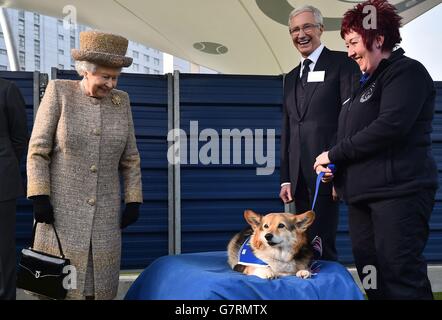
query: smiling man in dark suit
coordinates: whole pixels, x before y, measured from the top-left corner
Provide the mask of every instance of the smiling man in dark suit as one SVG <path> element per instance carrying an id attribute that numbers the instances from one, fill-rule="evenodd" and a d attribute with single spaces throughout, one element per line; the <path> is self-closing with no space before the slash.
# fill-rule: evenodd
<path id="1" fill-rule="evenodd" d="M 283 118 L 281 145 L 281 185 L 280 198 L 286 203 L 294 201 L 297 214 L 310 210 L 315 190 L 316 173 L 311 169 L 317 155 L 335 144 L 339 113 L 342 107 L 349 101 L 354 81 L 360 77 L 360 72 L 356 63 L 347 57 L 347 53 L 328 50 L 322 43 L 320 39 L 324 31 L 323 18 L 319 10 L 311 6 L 303 6 L 292 11 L 289 18 L 289 29 L 293 43 L 301 55 L 301 63 L 286 75 L 284 83 L 284 95 Z M 322 184 L 315 207 L 316 219 L 308 231 L 310 241 L 317 235 L 322 239 L 322 259 L 329 260 L 337 260 L 337 253 L 335 245 L 339 206 L 338 201 L 331 184 Z"/>
<path id="2" fill-rule="evenodd" d="M 15 279 L 16 275 L 15 240 L 16 198 L 24 194 L 19 164 L 21 158 L 26 148 L 28 139 L 27 120 L 24 100 L 18 88 L 11 82 L 0 78 L 0 300 L 14 300 L 16 294 Z"/>

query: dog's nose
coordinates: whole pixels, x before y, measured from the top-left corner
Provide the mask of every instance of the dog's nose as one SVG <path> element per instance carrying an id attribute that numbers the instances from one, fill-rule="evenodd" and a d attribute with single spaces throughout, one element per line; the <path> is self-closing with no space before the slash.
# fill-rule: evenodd
<path id="1" fill-rule="evenodd" d="M 268 241 L 270 241 L 273 237 L 274 236 L 270 233 L 268 233 L 265 235 L 265 239 Z"/>

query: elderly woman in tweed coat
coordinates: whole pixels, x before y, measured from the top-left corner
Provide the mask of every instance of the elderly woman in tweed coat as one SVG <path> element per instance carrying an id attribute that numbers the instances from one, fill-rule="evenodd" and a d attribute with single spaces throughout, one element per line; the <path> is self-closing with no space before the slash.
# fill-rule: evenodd
<path id="1" fill-rule="evenodd" d="M 129 98 L 127 93 L 115 89 L 118 77 L 122 68 L 132 64 L 132 58 L 125 57 L 128 41 L 124 37 L 93 31 L 80 33 L 80 50 L 71 51 L 79 73 L 84 78 L 80 81 L 58 80 L 50 82 L 38 111 L 30 141 L 27 164 L 28 184 L 28 198 L 33 200 L 35 221 L 39 222 L 36 233 L 34 249 L 55 255 L 59 255 L 56 237 L 50 224 L 54 224 L 59 235 L 64 253 L 76 270 L 76 285 L 68 291 L 67 299 L 114 299 L 118 290 L 121 250 L 121 229 L 137 220 L 142 199 L 142 191 L 139 153 L 137 149 Z M 119 173 L 123 176 L 125 209 L 120 216 L 120 188 Z"/>

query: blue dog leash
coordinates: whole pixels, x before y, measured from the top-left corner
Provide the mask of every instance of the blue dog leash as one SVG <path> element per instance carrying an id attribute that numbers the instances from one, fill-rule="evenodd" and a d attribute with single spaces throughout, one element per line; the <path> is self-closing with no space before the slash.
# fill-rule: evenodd
<path id="1" fill-rule="evenodd" d="M 317 177 L 316 181 L 316 185 L 314 199 L 312 205 L 312 211 L 314 210 L 315 204 L 317 199 L 319 188 L 321 181 L 321 180 L 325 174 L 325 172 L 320 172 Z M 334 174 L 335 170 L 335 166 L 334 164 L 330 164 L 326 167 L 329 168 Z"/>

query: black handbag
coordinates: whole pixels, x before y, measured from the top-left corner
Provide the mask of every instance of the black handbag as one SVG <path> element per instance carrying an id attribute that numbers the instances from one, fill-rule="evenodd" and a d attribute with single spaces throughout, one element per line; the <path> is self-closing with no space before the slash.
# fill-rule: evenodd
<path id="1" fill-rule="evenodd" d="M 59 238 L 54 225 L 52 224 L 57 240 L 60 253 L 60 256 L 55 256 L 45 253 L 33 250 L 37 221 L 33 228 L 31 248 L 27 249 L 22 249 L 21 256 L 17 276 L 17 287 L 33 293 L 41 295 L 51 299 L 61 300 L 66 298 L 67 290 L 63 285 L 63 280 L 68 274 L 63 272 L 65 267 L 70 265 L 70 260 L 65 258 Z"/>

